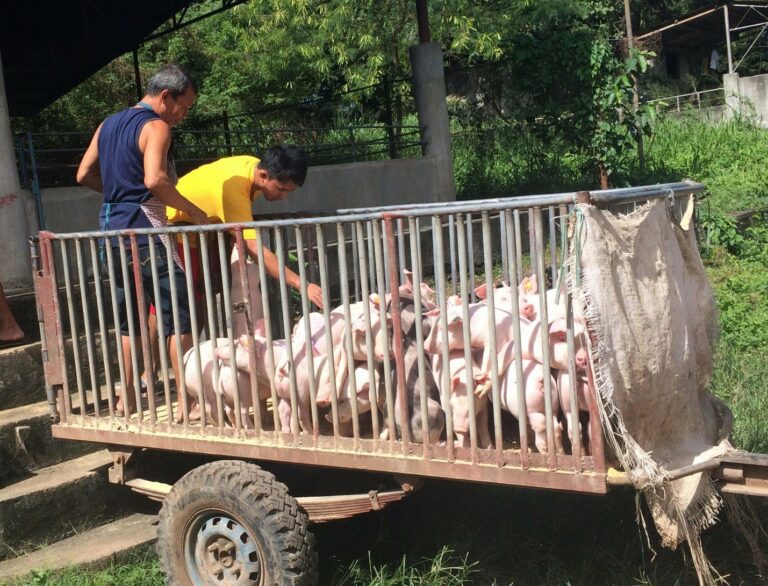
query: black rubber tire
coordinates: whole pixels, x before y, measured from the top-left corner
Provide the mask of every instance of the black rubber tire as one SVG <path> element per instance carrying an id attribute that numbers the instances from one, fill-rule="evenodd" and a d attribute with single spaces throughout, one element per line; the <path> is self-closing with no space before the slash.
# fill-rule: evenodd
<path id="1" fill-rule="evenodd" d="M 288 493 L 285 485 L 277 481 L 274 476 L 254 464 L 240 461 L 221 460 L 195 468 L 178 481 L 164 501 L 159 517 L 157 550 L 168 585 L 217 584 L 256 584 L 260 586 L 287 585 L 296 586 L 317 584 L 318 563 L 314 537 L 308 529 L 308 516 Z M 225 570 L 236 575 L 228 581 L 215 574 L 221 567 L 220 559 L 229 564 Z M 247 556 L 239 549 L 233 557 L 230 552 L 238 547 L 251 548 Z M 207 542 L 216 552 L 208 555 L 202 550 Z M 229 548 L 221 558 L 219 543 Z M 214 543 L 211 533 L 219 535 Z"/>

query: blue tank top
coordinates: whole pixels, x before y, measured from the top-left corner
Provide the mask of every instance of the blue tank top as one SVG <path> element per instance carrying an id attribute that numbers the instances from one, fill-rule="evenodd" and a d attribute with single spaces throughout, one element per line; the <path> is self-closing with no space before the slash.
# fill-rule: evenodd
<path id="1" fill-rule="evenodd" d="M 104 121 L 98 139 L 98 152 L 104 199 L 100 214 L 100 229 L 105 230 L 115 230 L 153 227 L 140 206 L 152 197 L 144 182 L 143 155 L 139 147 L 139 138 L 142 128 L 147 122 L 159 119 L 157 114 L 145 108 L 129 108 L 111 116 Z M 139 237 L 139 243 L 146 243 L 146 237 Z"/>

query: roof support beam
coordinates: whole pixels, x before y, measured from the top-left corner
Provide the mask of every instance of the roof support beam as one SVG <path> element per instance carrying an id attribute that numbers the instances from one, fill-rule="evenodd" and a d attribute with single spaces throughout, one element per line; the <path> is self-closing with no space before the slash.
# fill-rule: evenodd
<path id="1" fill-rule="evenodd" d="M 728 4 L 723 5 L 725 26 L 728 67 L 729 74 L 734 73 L 733 66 L 732 52 L 731 43 L 730 26 Z"/>

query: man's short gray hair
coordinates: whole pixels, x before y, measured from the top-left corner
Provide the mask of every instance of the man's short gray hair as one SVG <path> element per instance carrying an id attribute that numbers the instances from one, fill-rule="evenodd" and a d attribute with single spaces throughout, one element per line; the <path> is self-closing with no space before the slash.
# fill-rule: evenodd
<path id="1" fill-rule="evenodd" d="M 197 93 L 197 89 L 196 85 L 186 70 L 177 64 L 166 64 L 154 75 L 150 79 L 147 86 L 147 95 L 154 96 L 160 94 L 162 90 L 169 90 L 171 96 L 175 98 L 182 95 L 186 92 L 187 88 L 191 86 L 194 92 Z"/>

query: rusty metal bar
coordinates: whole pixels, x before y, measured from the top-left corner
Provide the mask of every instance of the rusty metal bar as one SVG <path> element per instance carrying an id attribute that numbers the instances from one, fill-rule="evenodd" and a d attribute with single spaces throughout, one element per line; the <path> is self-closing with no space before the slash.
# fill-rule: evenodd
<path id="1" fill-rule="evenodd" d="M 390 277 L 392 308 L 393 344 L 392 349 L 395 359 L 397 375 L 397 394 L 400 405 L 400 430 L 404 454 L 409 453 L 411 440 L 408 424 L 409 420 L 408 407 L 406 395 L 407 391 L 404 368 L 403 339 L 400 311 L 400 305 L 397 267 L 395 263 L 395 241 L 391 218 L 384 218 L 386 244 L 390 253 L 388 269 Z"/>
<path id="2" fill-rule="evenodd" d="M 154 293 L 156 317 L 159 356 L 160 360 L 160 373 L 162 377 L 166 404 L 167 416 L 169 421 L 173 419 L 169 372 L 169 359 L 167 347 L 167 333 L 165 332 L 164 313 L 161 302 L 159 303 L 161 293 L 159 285 L 159 275 L 157 267 L 157 249 L 154 238 L 148 239 L 149 245 L 150 261 Z M 154 382 L 155 376 L 152 376 L 148 384 L 148 393 L 154 393 Z M 174 265 L 174 258 L 166 256 L 166 266 L 168 266 L 170 271 Z M 171 240 L 170 236 L 165 240 Z"/>

